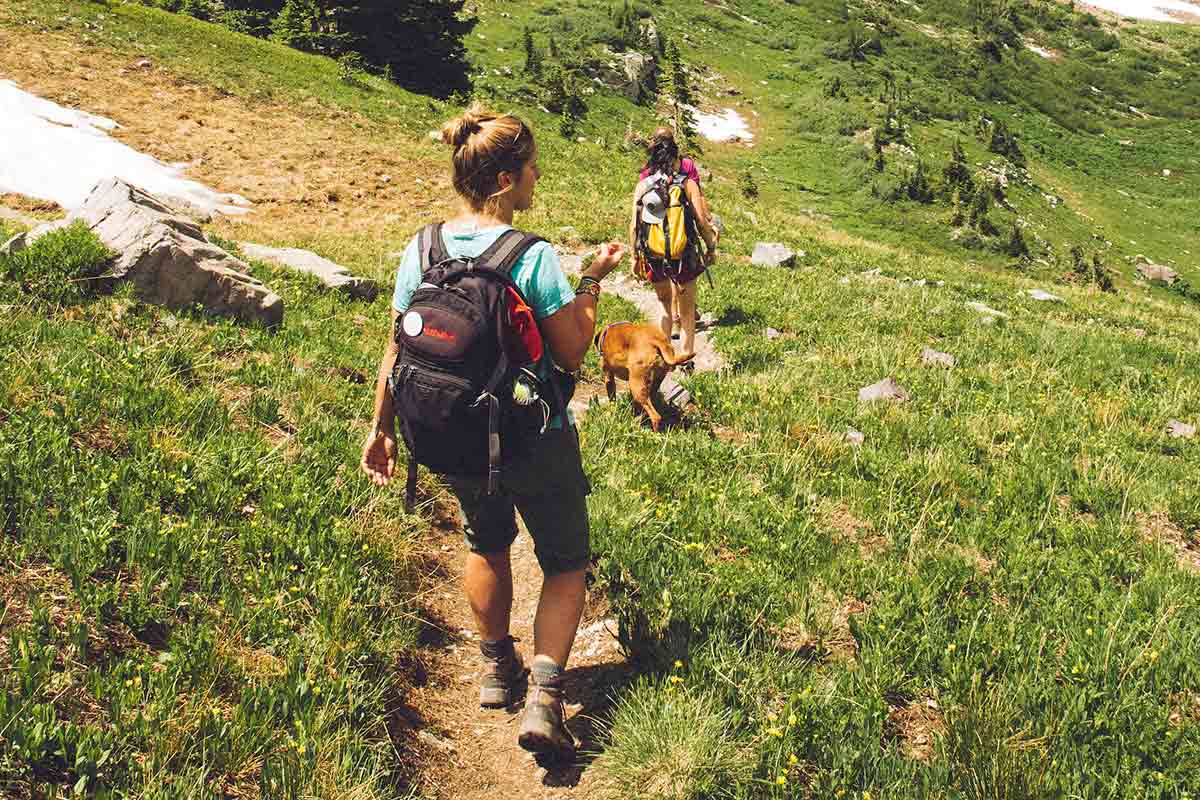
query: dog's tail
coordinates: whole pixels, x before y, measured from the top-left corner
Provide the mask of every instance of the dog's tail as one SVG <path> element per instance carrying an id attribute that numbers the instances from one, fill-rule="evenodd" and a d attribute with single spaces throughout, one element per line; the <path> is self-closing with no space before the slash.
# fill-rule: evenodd
<path id="1" fill-rule="evenodd" d="M 692 360 L 696 355 L 694 351 L 677 355 L 669 342 L 655 344 L 666 364 L 672 367 L 678 366 L 686 363 Z"/>

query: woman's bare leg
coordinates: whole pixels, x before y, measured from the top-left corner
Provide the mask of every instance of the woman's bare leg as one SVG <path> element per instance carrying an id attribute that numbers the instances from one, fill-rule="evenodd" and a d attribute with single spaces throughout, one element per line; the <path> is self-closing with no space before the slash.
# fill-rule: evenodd
<path id="1" fill-rule="evenodd" d="M 669 279 L 652 284 L 661 308 L 659 325 L 669 340 L 672 333 L 672 312 L 674 301 L 673 284 Z"/>
<path id="2" fill-rule="evenodd" d="M 696 325 L 697 280 L 693 280 L 682 286 L 676 286 L 675 293 L 678 297 L 683 335 L 682 348 L 683 352 L 694 352 L 695 345 Z"/>

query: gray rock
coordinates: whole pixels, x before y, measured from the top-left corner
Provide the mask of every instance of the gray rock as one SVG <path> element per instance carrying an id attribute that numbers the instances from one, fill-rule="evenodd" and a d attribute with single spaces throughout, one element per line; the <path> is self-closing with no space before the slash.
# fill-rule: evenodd
<path id="1" fill-rule="evenodd" d="M 774 340 L 780 338 L 781 334 L 777 329 L 770 327 L 766 329 L 765 335 L 768 340 Z"/>
<path id="2" fill-rule="evenodd" d="M 794 265 L 796 257 L 796 253 L 781 243 L 775 243 L 757 242 L 754 247 L 751 258 L 752 264 L 758 266 L 781 267 L 790 267 Z"/>
<path id="3" fill-rule="evenodd" d="M 605 60 L 601 65 L 599 76 L 602 82 L 621 93 L 630 100 L 636 102 L 650 95 L 652 82 L 657 66 L 654 58 L 638 52 L 606 53 Z"/>
<path id="4" fill-rule="evenodd" d="M 1178 273 L 1174 270 L 1164 265 L 1157 264 L 1150 262 L 1145 262 L 1137 265 L 1136 269 L 1139 275 L 1148 280 L 1155 281 L 1160 281 L 1169 285 L 1173 284 L 1178 279 Z"/>
<path id="5" fill-rule="evenodd" d="M 858 393 L 858 401 L 863 402 L 887 401 L 904 402 L 910 399 L 908 393 L 897 383 L 891 377 L 887 377 L 872 385 L 861 388 Z"/>
<path id="6" fill-rule="evenodd" d="M 922 363 L 928 366 L 939 366 L 947 368 L 952 368 L 956 365 L 956 360 L 954 356 L 950 354 L 934 350 L 927 347 L 922 350 L 921 355 Z"/>
<path id="7" fill-rule="evenodd" d="M 346 268 L 307 250 L 296 248 L 277 248 L 243 241 L 240 246 L 246 258 L 270 261 L 316 277 L 325 287 L 343 292 L 351 297 L 368 301 L 373 301 L 380 291 L 377 281 L 352 275 Z"/>
<path id="8" fill-rule="evenodd" d="M 1058 296 L 1040 289 L 1036 288 L 1035 289 L 1025 290 L 1021 293 L 1036 301 L 1049 302 L 1062 302 L 1062 298 Z"/>
<path id="9" fill-rule="evenodd" d="M 845 440 L 851 445 L 856 448 L 862 446 L 865 440 L 865 435 L 861 432 L 852 428 L 848 428 L 845 435 Z"/>
<path id="10" fill-rule="evenodd" d="M 283 322 L 283 299 L 247 273 L 247 265 L 209 242 L 199 228 L 156 198 L 116 177 L 99 182 L 81 206 L 61 221 L 42 226 L 19 237 L 18 250 L 53 230 L 82 220 L 116 255 L 110 277 L 131 281 L 145 301 L 176 308 L 198 304 L 212 313 L 275 326 Z"/>
<path id="11" fill-rule="evenodd" d="M 995 318 L 1008 319 L 1009 315 L 979 302 L 972 301 L 965 304 L 970 308 L 983 315 L 990 318 Z"/>
<path id="12" fill-rule="evenodd" d="M 1166 433 L 1172 438 L 1180 438 L 1189 439 L 1193 438 L 1196 432 L 1196 426 L 1172 419 L 1168 422 L 1166 428 Z"/>

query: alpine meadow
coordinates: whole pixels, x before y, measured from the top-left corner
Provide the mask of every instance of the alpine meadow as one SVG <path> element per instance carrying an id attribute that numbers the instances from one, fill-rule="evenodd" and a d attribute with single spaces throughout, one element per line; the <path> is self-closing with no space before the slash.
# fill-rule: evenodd
<path id="1" fill-rule="evenodd" d="M 0 83 L 117 124 L 96 131 L 241 204 L 232 213 L 184 207 L 170 233 L 247 270 L 239 291 L 269 293 L 283 310 L 279 324 L 151 298 L 144 283 L 119 279 L 123 254 L 65 200 L 16 188 L 16 110 L 0 106 L 1 229 L 0 303 L 0 796 L 16 798 L 632 798 L 1059 799 L 1200 800 L 1200 46 L 1200 6 L 1187 1 L 1079 3 L 1048 0 L 378 0 L 6 0 L 0 6 Z M 417 230 L 457 209 L 442 125 L 474 104 L 523 117 L 536 133 L 541 176 L 533 206 L 513 224 L 548 238 L 573 277 L 603 242 L 627 239 L 631 198 L 653 129 L 667 123 L 701 171 L 704 197 L 723 223 L 716 264 L 697 284 L 709 362 L 673 375 L 691 399 L 664 432 L 653 432 L 624 387 L 609 402 L 596 349 L 586 356 L 575 397 L 592 532 L 587 607 L 566 678 L 568 727 L 584 744 L 574 765 L 544 765 L 517 748 L 515 716 L 479 710 L 473 622 L 461 592 L 463 523 L 444 483 L 422 468 L 414 513 L 405 513 L 403 477 L 380 489 L 359 468 L 400 255 Z M 653 294 L 625 260 L 601 293 L 597 321 L 645 320 Z M 282 263 L 260 247 L 311 250 L 376 289 L 343 292 Z M 536 592 L 517 596 L 514 621 L 527 647 Z M 540 578 L 531 548 L 521 544 L 512 571 Z M 766 243 L 789 256 L 773 267 L 755 254 Z M 58 175 L 50 151 L 31 172 Z M 70 213 L 71 224 L 19 238 Z"/>

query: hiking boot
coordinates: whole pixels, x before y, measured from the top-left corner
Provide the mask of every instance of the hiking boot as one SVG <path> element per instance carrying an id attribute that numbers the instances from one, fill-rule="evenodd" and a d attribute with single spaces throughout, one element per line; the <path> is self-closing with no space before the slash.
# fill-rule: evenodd
<path id="1" fill-rule="evenodd" d="M 571 762 L 577 753 L 575 740 L 564 724 L 563 689 L 563 669 L 547 658 L 541 657 L 533 662 L 531 673 L 531 685 L 519 731 L 518 742 L 520 747 L 537 755 L 550 757 L 560 761 Z"/>
<path id="2" fill-rule="evenodd" d="M 497 641 L 480 641 L 480 649 L 484 662 L 484 671 L 481 684 L 480 697 L 480 705 L 485 708 L 506 708 L 520 698 L 521 691 L 525 688 L 528 671 L 514 646 L 515 637 L 509 636 Z"/>

